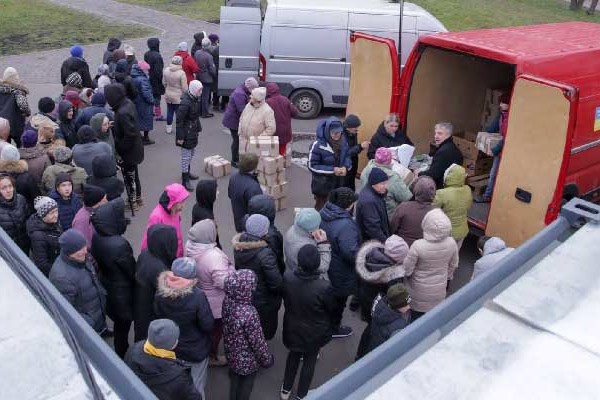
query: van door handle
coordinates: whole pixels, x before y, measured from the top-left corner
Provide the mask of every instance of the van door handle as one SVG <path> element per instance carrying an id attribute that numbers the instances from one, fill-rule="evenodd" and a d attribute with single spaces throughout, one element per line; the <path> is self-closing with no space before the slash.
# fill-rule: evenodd
<path id="1" fill-rule="evenodd" d="M 532 198 L 532 194 L 531 193 L 520 188 L 517 188 L 515 194 L 515 198 L 518 200 L 528 204 L 531 203 Z"/>
<path id="2" fill-rule="evenodd" d="M 229 69 L 232 68 L 233 61 L 232 58 L 226 58 L 225 61 L 225 68 Z"/>

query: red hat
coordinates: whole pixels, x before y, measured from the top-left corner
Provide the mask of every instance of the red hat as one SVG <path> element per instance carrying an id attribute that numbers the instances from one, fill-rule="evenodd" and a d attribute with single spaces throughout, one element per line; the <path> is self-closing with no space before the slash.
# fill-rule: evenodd
<path id="1" fill-rule="evenodd" d="M 78 93 L 76 91 L 70 90 L 65 93 L 65 100 L 69 101 L 76 108 L 80 107 L 81 100 Z"/>

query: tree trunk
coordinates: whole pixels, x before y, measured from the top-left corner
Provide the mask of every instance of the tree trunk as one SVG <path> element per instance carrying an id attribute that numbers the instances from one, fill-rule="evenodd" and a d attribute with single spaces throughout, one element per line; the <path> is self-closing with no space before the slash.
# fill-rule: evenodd
<path id="1" fill-rule="evenodd" d="M 585 0 L 570 0 L 570 9 L 574 11 L 577 10 L 581 9 L 583 5 Z"/>
<path id="2" fill-rule="evenodd" d="M 593 15 L 597 6 L 598 2 L 598 0 L 592 0 L 591 4 L 587 12 L 589 15 Z"/>

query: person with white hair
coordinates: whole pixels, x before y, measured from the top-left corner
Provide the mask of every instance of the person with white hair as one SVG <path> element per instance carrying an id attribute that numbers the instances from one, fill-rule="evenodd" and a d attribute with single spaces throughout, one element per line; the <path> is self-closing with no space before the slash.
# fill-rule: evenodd
<path id="1" fill-rule="evenodd" d="M 452 137 L 454 126 L 448 122 L 440 122 L 435 125 L 434 130 L 434 139 L 437 149 L 434 154 L 431 165 L 428 170 L 420 174 L 422 175 L 431 176 L 434 180 L 438 189 L 444 187 L 444 173 L 452 164 L 463 165 L 463 156 L 461 152 L 455 144 Z"/>
<path id="2" fill-rule="evenodd" d="M 190 171 L 190 165 L 194 155 L 199 139 L 199 133 L 203 130 L 200 122 L 201 112 L 201 106 L 200 101 L 203 90 L 203 86 L 201 82 L 197 80 L 192 80 L 189 85 L 189 89 L 182 95 L 181 102 L 177 111 L 176 122 L 176 145 L 181 147 L 181 159 L 182 185 L 189 191 L 194 191 L 189 180 L 197 180 L 198 176 L 192 175 Z"/>
<path id="3" fill-rule="evenodd" d="M 209 118 L 214 116 L 214 114 L 210 113 L 210 97 L 212 90 L 212 86 L 217 74 L 215 65 L 212 53 L 210 51 L 211 43 L 210 39 L 204 37 L 201 42 L 201 49 L 197 50 L 194 55 L 195 60 L 200 70 L 196 75 L 198 80 L 202 83 L 204 89 L 202 95 L 201 101 L 202 109 L 202 118 Z"/>
<path id="4" fill-rule="evenodd" d="M 10 133 L 10 137 L 15 143 L 17 147 L 20 147 L 20 137 L 24 131 L 26 118 L 31 115 L 31 113 L 27 98 L 29 91 L 23 84 L 16 69 L 12 67 L 8 67 L 4 70 L 0 84 L 0 117 L 9 121 Z"/>

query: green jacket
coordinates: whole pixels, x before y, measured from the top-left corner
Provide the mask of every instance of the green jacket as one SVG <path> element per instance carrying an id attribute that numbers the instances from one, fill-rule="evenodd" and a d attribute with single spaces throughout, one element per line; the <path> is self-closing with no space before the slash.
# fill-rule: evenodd
<path id="1" fill-rule="evenodd" d="M 403 202 L 408 201 L 412 198 L 412 194 L 407 186 L 399 175 L 391 169 L 391 165 L 385 165 L 376 163 L 375 160 L 370 160 L 361 173 L 361 181 L 364 186 L 368 185 L 368 177 L 373 167 L 377 167 L 383 170 L 389 176 L 388 187 L 388 191 L 385 199 L 386 205 L 386 209 L 389 219 L 392 216 L 397 206 Z"/>
<path id="2" fill-rule="evenodd" d="M 461 166 L 453 164 L 446 172 L 444 180 L 445 188 L 437 190 L 433 205 L 442 209 L 451 221 L 452 227 L 452 236 L 455 240 L 459 241 L 465 238 L 469 231 L 467 217 L 468 211 L 472 204 L 472 193 L 470 188 L 465 185 L 466 175 L 465 169 Z"/>

